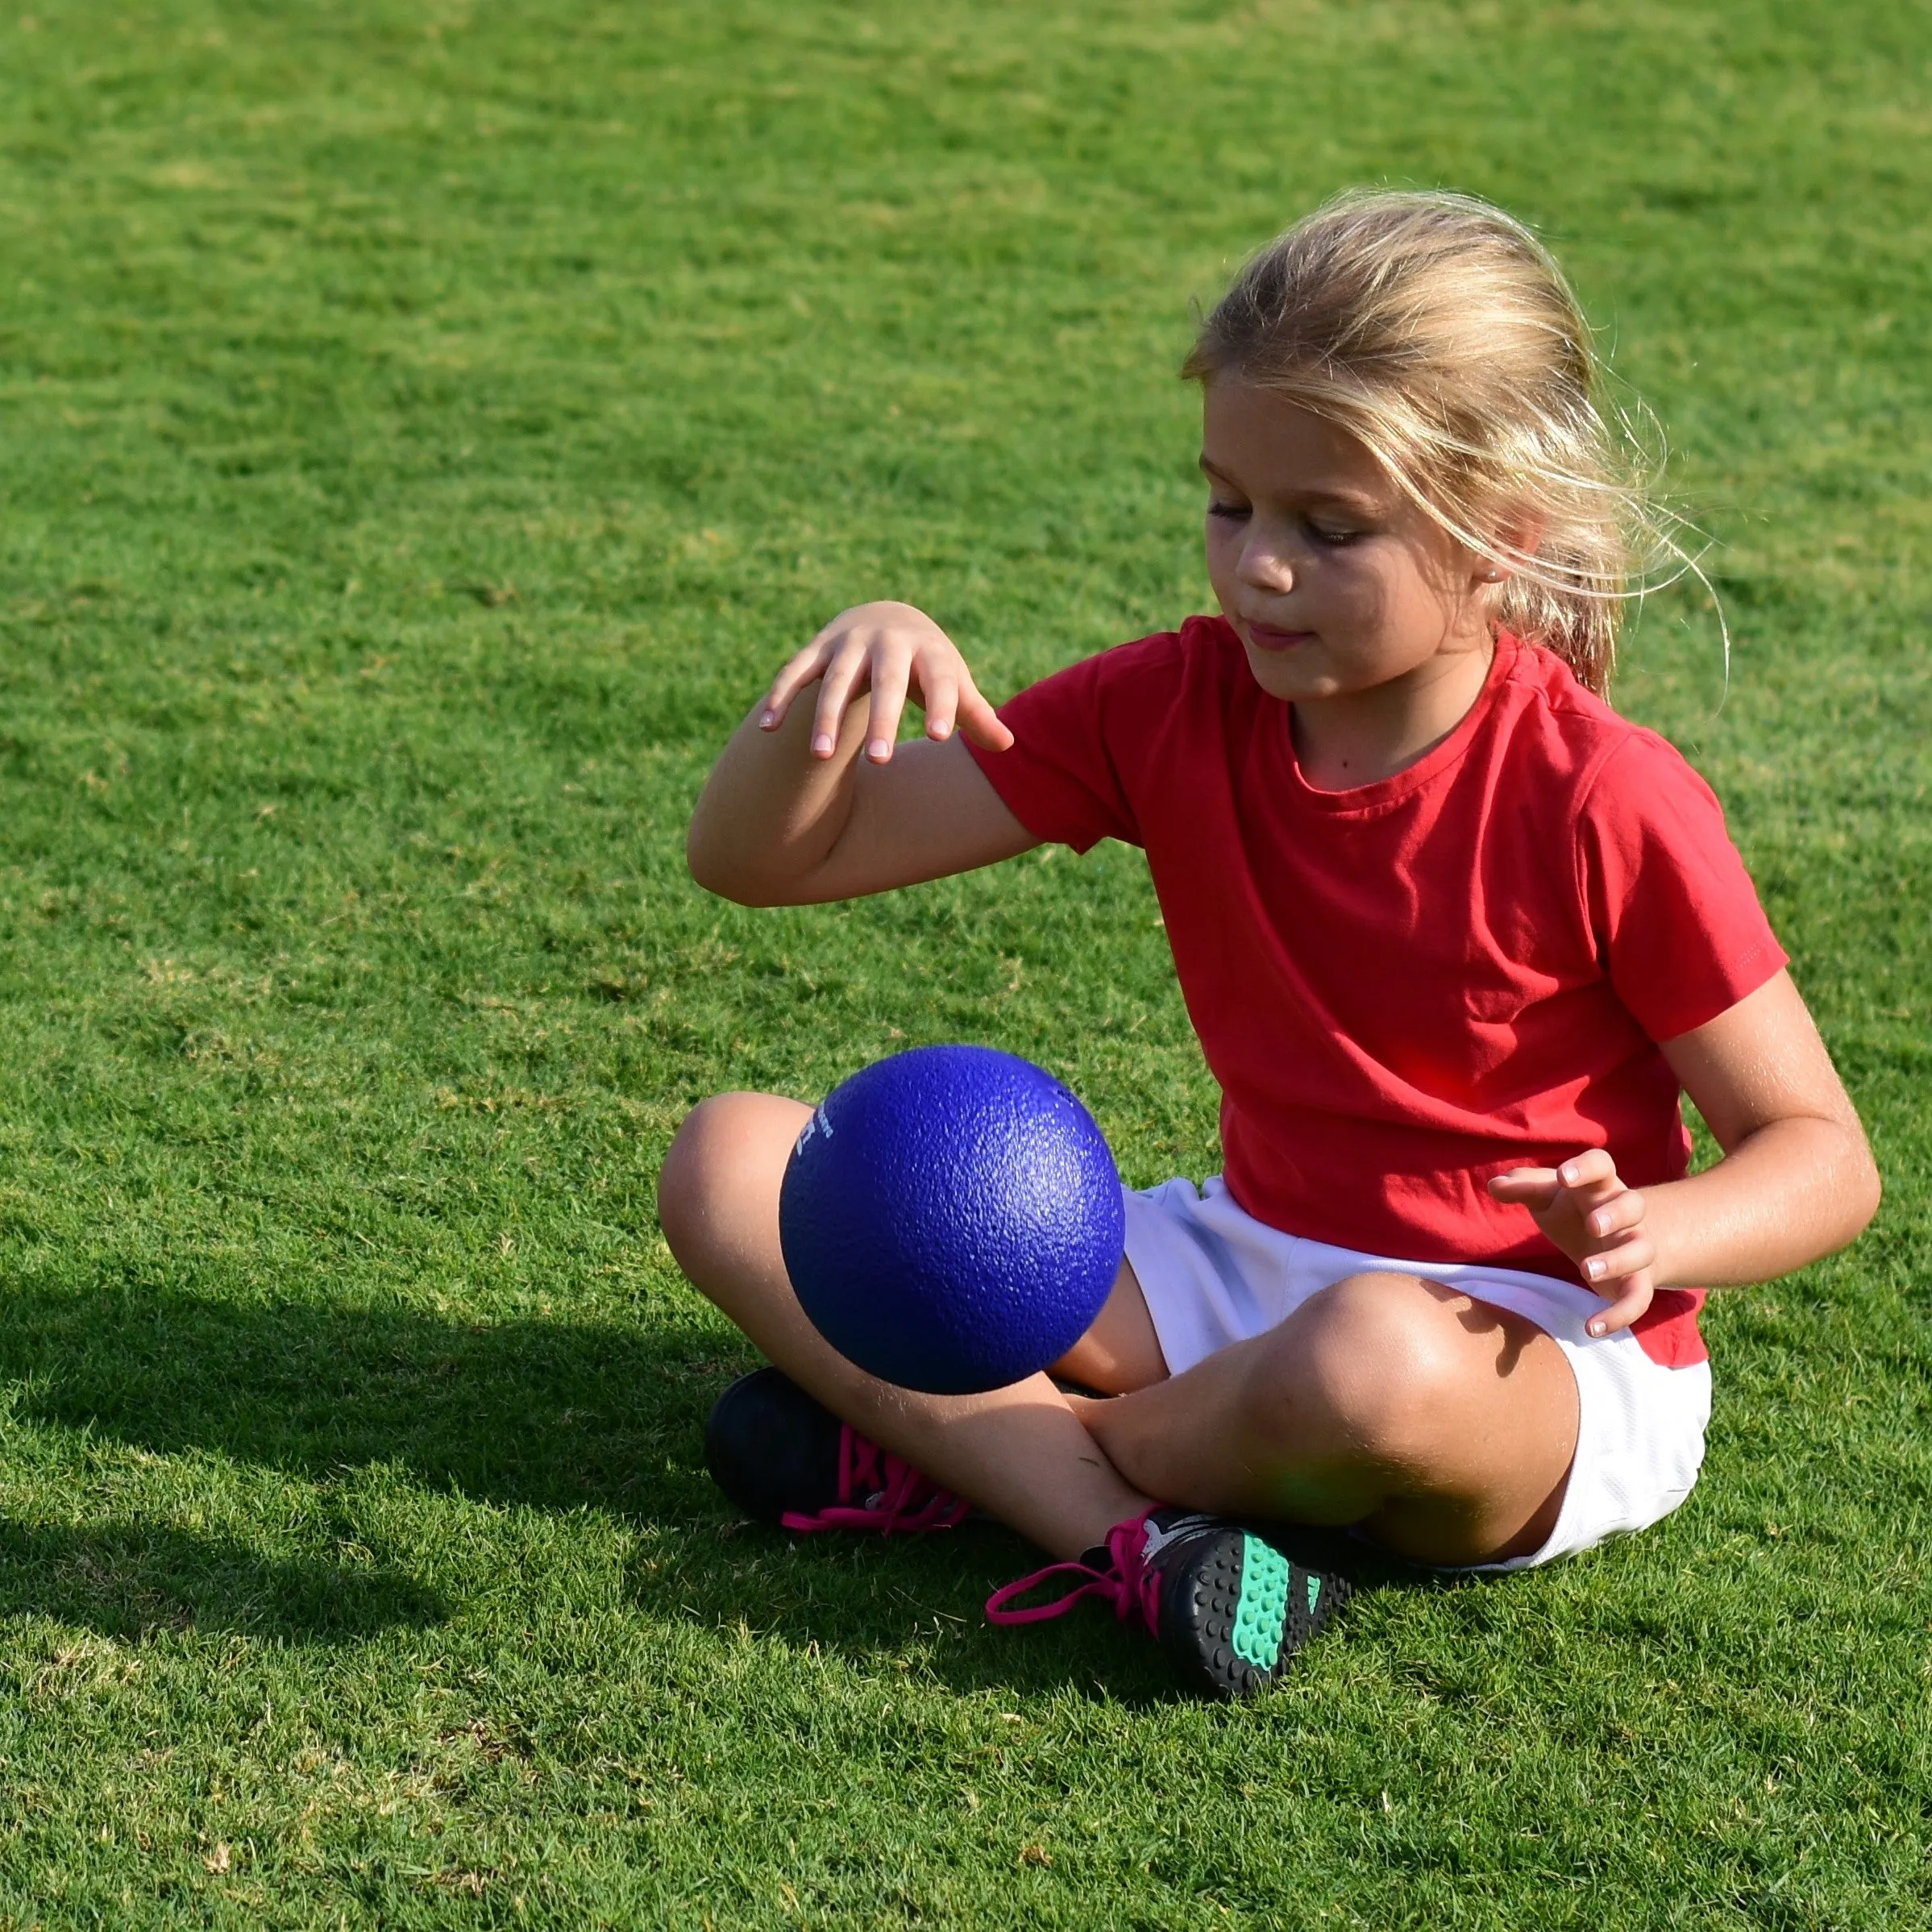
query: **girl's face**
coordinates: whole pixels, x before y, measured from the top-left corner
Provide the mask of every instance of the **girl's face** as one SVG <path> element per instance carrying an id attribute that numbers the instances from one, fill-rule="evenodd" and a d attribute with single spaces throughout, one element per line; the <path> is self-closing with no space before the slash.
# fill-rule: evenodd
<path id="1" fill-rule="evenodd" d="M 1223 611 L 1243 643 L 1255 679 L 1270 695 L 1303 704 L 1431 680 L 1448 659 L 1479 651 L 1486 665 L 1494 580 L 1486 565 L 1405 498 L 1365 447 L 1346 433 L 1275 393 L 1224 380 L 1206 388 L 1202 467 L 1210 483 L 1205 543 L 1210 578 Z"/>

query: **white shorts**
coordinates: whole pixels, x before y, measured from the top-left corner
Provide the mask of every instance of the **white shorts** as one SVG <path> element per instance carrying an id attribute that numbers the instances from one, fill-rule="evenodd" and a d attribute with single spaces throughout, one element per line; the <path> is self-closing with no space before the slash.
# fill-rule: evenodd
<path id="1" fill-rule="evenodd" d="M 1260 1223 L 1240 1209 L 1216 1176 L 1199 1191 L 1183 1178 L 1143 1192 L 1125 1191 L 1127 1256 L 1140 1282 L 1170 1373 L 1178 1374 L 1220 1349 L 1271 1330 L 1322 1288 L 1359 1272 L 1397 1272 L 1436 1281 L 1530 1320 L 1557 1341 L 1574 1374 L 1580 1404 L 1578 1443 L 1563 1504 L 1549 1539 L 1533 1553 L 1478 1568 L 1507 1569 L 1539 1564 L 1586 1549 L 1610 1536 L 1645 1528 L 1673 1511 L 1691 1492 L 1701 1465 L 1712 1395 L 1709 1363 L 1668 1368 L 1652 1360 L 1630 1332 L 1592 1339 L 1584 1324 L 1604 1303 L 1586 1289 L 1548 1276 L 1490 1266 L 1425 1262 L 1371 1255 L 1294 1236 Z"/>

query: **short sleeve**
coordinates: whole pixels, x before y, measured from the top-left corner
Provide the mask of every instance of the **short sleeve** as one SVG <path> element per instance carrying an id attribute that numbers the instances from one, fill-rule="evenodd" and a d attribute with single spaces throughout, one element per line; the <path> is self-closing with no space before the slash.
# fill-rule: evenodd
<path id="1" fill-rule="evenodd" d="M 970 746 L 979 767 L 1010 810 L 1037 838 L 1083 852 L 1105 837 L 1136 845 L 1144 841 L 1121 765 L 1121 753 L 1137 740 L 1149 693 L 1147 673 L 1173 658 L 1177 639 L 1170 634 L 1118 646 L 1070 666 L 1023 691 L 999 708 L 999 715 L 1015 735 L 1016 743 L 1003 753 Z"/>
<path id="2" fill-rule="evenodd" d="M 1668 1041 L 1709 1022 L 1764 984 L 1788 962 L 1726 828 L 1721 806 L 1708 785 L 1668 742 L 1647 732 L 1635 733 L 1606 761 L 1581 808 L 1577 845 L 1579 882 L 1599 953 L 1618 998 L 1653 1041 Z"/>

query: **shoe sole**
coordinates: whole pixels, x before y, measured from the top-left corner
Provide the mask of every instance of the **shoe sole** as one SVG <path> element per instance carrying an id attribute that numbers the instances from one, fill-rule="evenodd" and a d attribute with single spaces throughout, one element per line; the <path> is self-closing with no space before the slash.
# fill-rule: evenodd
<path id="1" fill-rule="evenodd" d="M 1172 1593 L 1180 1602 L 1162 1604 L 1162 1640 L 1186 1676 L 1214 1696 L 1228 1698 L 1250 1696 L 1280 1677 L 1307 1643 L 1325 1629 L 1352 1593 L 1344 1578 L 1304 1568 L 1257 1535 L 1231 1529 L 1189 1565 L 1189 1584 Z"/>

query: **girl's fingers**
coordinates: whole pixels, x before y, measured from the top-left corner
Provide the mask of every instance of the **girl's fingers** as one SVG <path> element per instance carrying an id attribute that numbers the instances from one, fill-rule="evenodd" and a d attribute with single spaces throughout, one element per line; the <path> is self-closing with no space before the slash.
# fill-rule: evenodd
<path id="1" fill-rule="evenodd" d="M 951 737 L 957 718 L 959 696 L 958 679 L 949 672 L 939 672 L 922 680 L 923 702 L 926 715 L 925 733 L 929 739 L 942 742 Z"/>
<path id="2" fill-rule="evenodd" d="M 1646 1213 L 1643 1195 L 1634 1190 L 1624 1190 L 1598 1205 L 1590 1207 L 1583 1218 L 1585 1232 L 1593 1238 L 1602 1238 L 1638 1226 Z"/>
<path id="3" fill-rule="evenodd" d="M 870 655 L 869 668 L 872 693 L 868 722 L 866 756 L 873 763 L 882 764 L 890 760 L 909 687 L 910 660 L 904 651 L 875 647 Z"/>
<path id="4" fill-rule="evenodd" d="M 959 729 L 984 748 L 1002 751 L 1014 743 L 1013 735 L 978 692 L 957 651 L 928 618 L 903 607 L 875 605 L 841 613 L 789 659 L 771 683 L 758 714 L 758 724 L 767 732 L 779 729 L 799 693 L 816 680 L 819 685 L 811 744 L 812 755 L 822 760 L 834 755 L 848 706 L 869 686 L 872 694 L 866 727 L 866 755 L 875 764 L 888 762 L 916 675 L 929 737 L 943 741 Z"/>
<path id="5" fill-rule="evenodd" d="M 1648 1271 L 1655 1263 L 1655 1251 L 1647 1237 L 1633 1232 L 1587 1254 L 1581 1262 L 1581 1271 L 1589 1285 L 1601 1292 L 1607 1291 L 1608 1285 L 1622 1280 L 1640 1271 Z"/>
<path id="6" fill-rule="evenodd" d="M 861 676 L 868 667 L 869 653 L 849 638 L 841 642 L 823 675 L 816 708 L 811 750 L 813 757 L 829 760 L 834 754 L 847 705 L 859 685 Z"/>
<path id="7" fill-rule="evenodd" d="M 969 675 L 964 678 L 958 695 L 958 726 L 972 742 L 988 750 L 1002 751 L 1011 748 L 1015 742 L 1014 733 L 999 717 L 991 704 L 979 693 Z"/>
<path id="8" fill-rule="evenodd" d="M 759 717 L 761 729 L 774 731 L 781 725 L 796 693 L 821 675 L 829 654 L 828 647 L 816 638 L 812 643 L 793 655 L 777 675 L 767 692 Z"/>
<path id="9" fill-rule="evenodd" d="M 1561 1164 L 1557 1173 L 1563 1186 L 1574 1189 L 1597 1185 L 1616 1180 L 1615 1163 L 1607 1151 L 1602 1149 L 1590 1149 Z"/>
<path id="10" fill-rule="evenodd" d="M 1539 1208 L 1552 1205 L 1560 1185 L 1556 1170 L 1545 1168 L 1519 1168 L 1492 1177 L 1487 1185 L 1491 1197 L 1498 1201 Z"/>
<path id="11" fill-rule="evenodd" d="M 1655 1290 L 1653 1278 L 1647 1268 L 1622 1282 L 1616 1298 L 1605 1311 L 1589 1319 L 1585 1326 L 1592 1337 L 1600 1337 L 1627 1329 L 1645 1313 L 1652 1302 Z"/>

